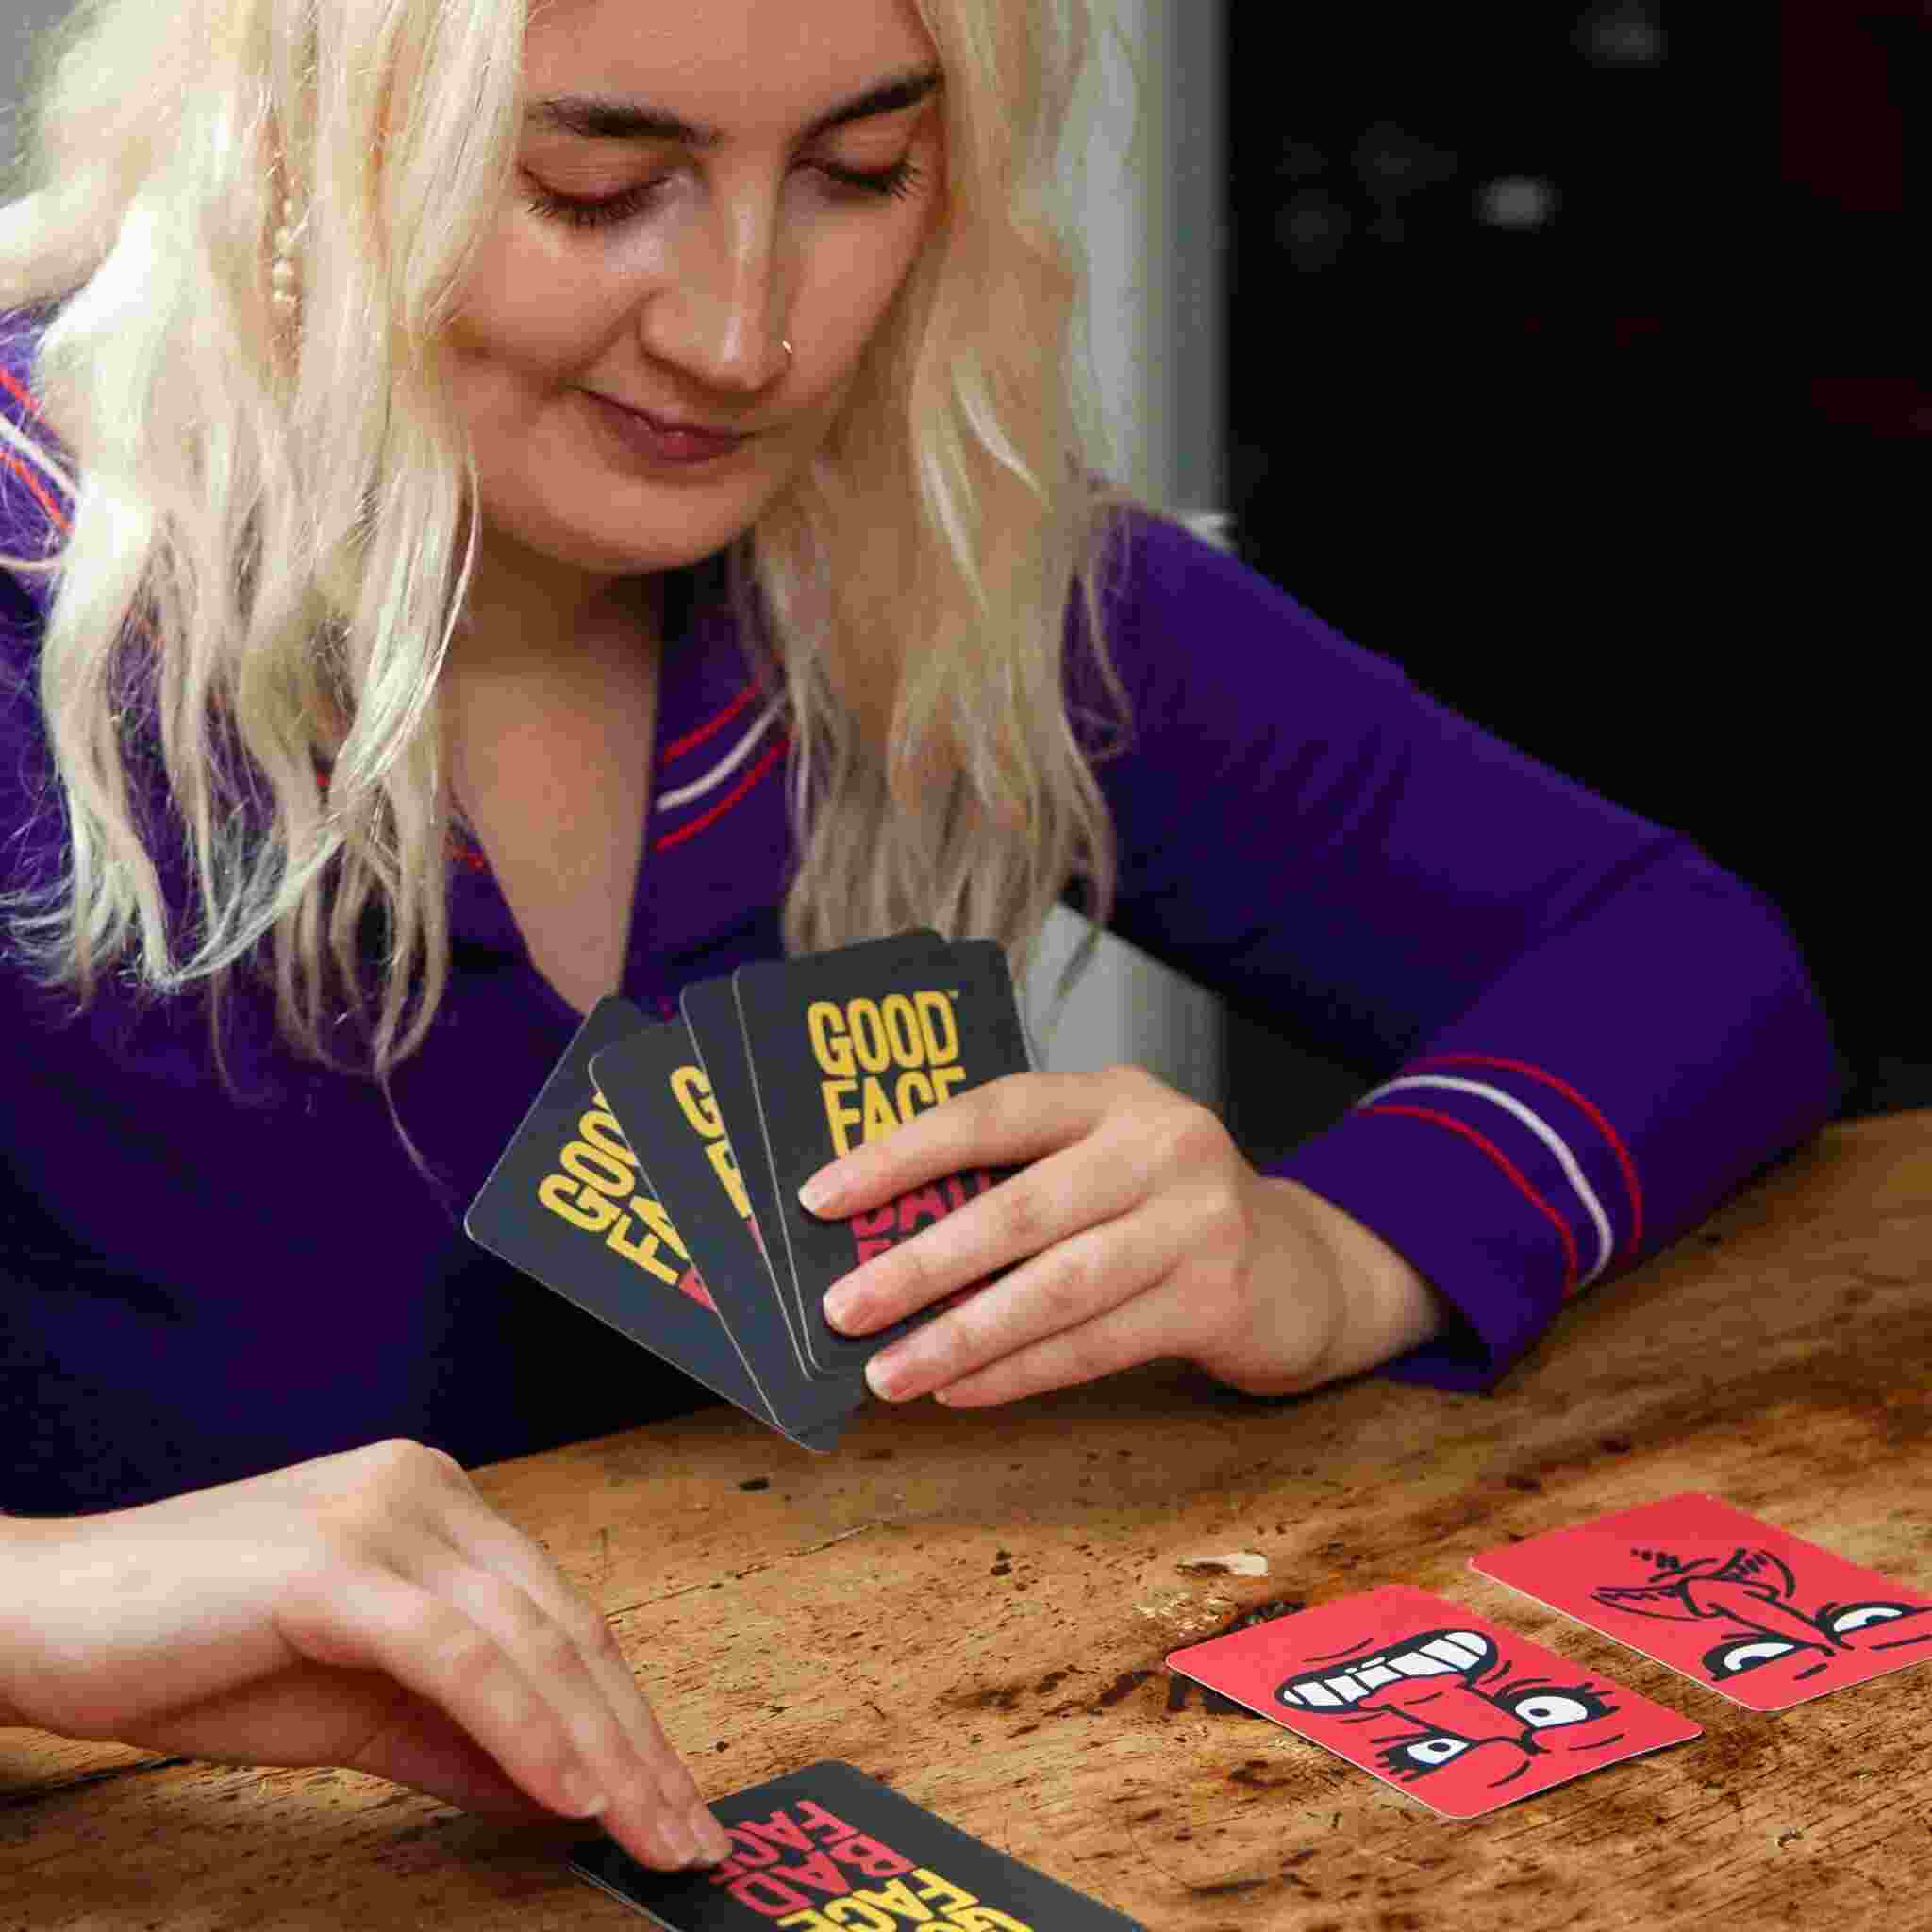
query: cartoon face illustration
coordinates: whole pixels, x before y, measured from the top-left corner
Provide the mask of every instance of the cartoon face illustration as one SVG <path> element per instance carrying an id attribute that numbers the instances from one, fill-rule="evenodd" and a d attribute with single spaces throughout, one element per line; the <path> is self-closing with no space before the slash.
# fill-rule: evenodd
<path id="1" fill-rule="evenodd" d="M 1426 1629 L 1391 1643 L 1332 1654 L 1276 1686 L 1275 1700 L 1303 1717 L 1333 1718 L 1338 1724 L 1377 1726 L 1367 1737 L 1386 1775 L 1407 1784 L 1456 1766 L 1456 1784 L 1469 1793 L 1512 1784 L 1545 1754 L 1606 1751 L 1624 1737 L 1613 1687 L 1588 1680 L 1558 1683 L 1542 1676 L 1516 1675 L 1492 1639 L 1473 1629 Z"/>
<path id="2" fill-rule="evenodd" d="M 1804 1604 L 1805 1593 L 1790 1565 L 1770 1550 L 1728 1543 L 1699 1546 L 1680 1542 L 1676 1550 L 1637 1549 L 1631 1553 L 1650 1573 L 1641 1581 L 1599 1585 L 1591 1595 L 1606 1607 L 1642 1617 L 1709 1624 L 1713 1641 L 1702 1654 L 1702 1667 L 1714 1684 L 1752 1673 L 1769 1673 L 1791 1686 L 1829 1672 L 1838 1659 L 1932 1644 L 1932 1605 L 1896 1599 Z"/>

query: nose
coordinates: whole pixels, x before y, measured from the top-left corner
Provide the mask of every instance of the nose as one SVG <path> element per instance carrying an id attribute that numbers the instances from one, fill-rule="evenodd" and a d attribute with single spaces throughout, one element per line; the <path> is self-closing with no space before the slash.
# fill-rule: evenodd
<path id="1" fill-rule="evenodd" d="M 1532 1727 L 1525 1726 L 1520 1718 L 1460 1686 L 1441 1691 L 1425 1703 L 1409 1707 L 1410 1716 L 1426 1717 L 1426 1721 L 1475 1743 L 1507 1741 L 1520 1744 L 1527 1753 L 1539 1751 Z"/>
<path id="2" fill-rule="evenodd" d="M 708 195 L 682 227 L 668 265 L 668 283 L 640 308 L 640 327 L 645 351 L 680 368 L 697 384 L 713 391 L 750 395 L 767 388 L 786 372 L 791 360 L 784 348 L 784 306 L 780 298 L 774 198 L 747 189 L 728 195 L 721 192 Z"/>

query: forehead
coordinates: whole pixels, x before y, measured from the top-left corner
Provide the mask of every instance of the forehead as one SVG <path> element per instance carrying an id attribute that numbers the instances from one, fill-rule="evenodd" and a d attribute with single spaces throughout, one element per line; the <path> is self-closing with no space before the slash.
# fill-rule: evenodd
<path id="1" fill-rule="evenodd" d="M 787 133 L 831 99 L 861 90 L 887 73 L 933 61 L 938 53 L 910 0 L 535 0 L 523 57 L 525 87 L 531 97 L 569 88 L 612 94 L 635 93 L 692 119 L 748 135 L 768 131 Z"/>

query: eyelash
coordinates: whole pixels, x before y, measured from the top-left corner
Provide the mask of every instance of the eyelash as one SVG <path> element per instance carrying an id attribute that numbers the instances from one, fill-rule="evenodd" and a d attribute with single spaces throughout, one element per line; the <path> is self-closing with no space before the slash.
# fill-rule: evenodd
<path id="1" fill-rule="evenodd" d="M 582 201 L 540 191 L 529 204 L 530 211 L 589 229 L 613 225 L 641 212 L 662 184 L 650 181 L 606 201 Z M 922 171 L 908 160 L 902 160 L 877 172 L 845 169 L 830 163 L 814 163 L 833 183 L 871 198 L 908 196 L 922 177 Z"/>

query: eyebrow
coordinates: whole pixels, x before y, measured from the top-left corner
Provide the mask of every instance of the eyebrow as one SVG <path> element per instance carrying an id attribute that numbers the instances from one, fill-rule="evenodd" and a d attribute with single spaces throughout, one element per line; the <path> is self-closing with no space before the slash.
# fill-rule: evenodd
<path id="1" fill-rule="evenodd" d="M 525 125 L 590 139 L 630 141 L 668 141 L 701 149 L 715 148 L 725 140 L 722 130 L 693 125 L 672 113 L 637 101 L 596 95 L 565 95 L 537 101 L 526 109 Z M 894 75 L 814 120 L 801 134 L 808 140 L 849 123 L 901 110 L 926 98 L 942 86 L 942 69 L 932 66 Z"/>

